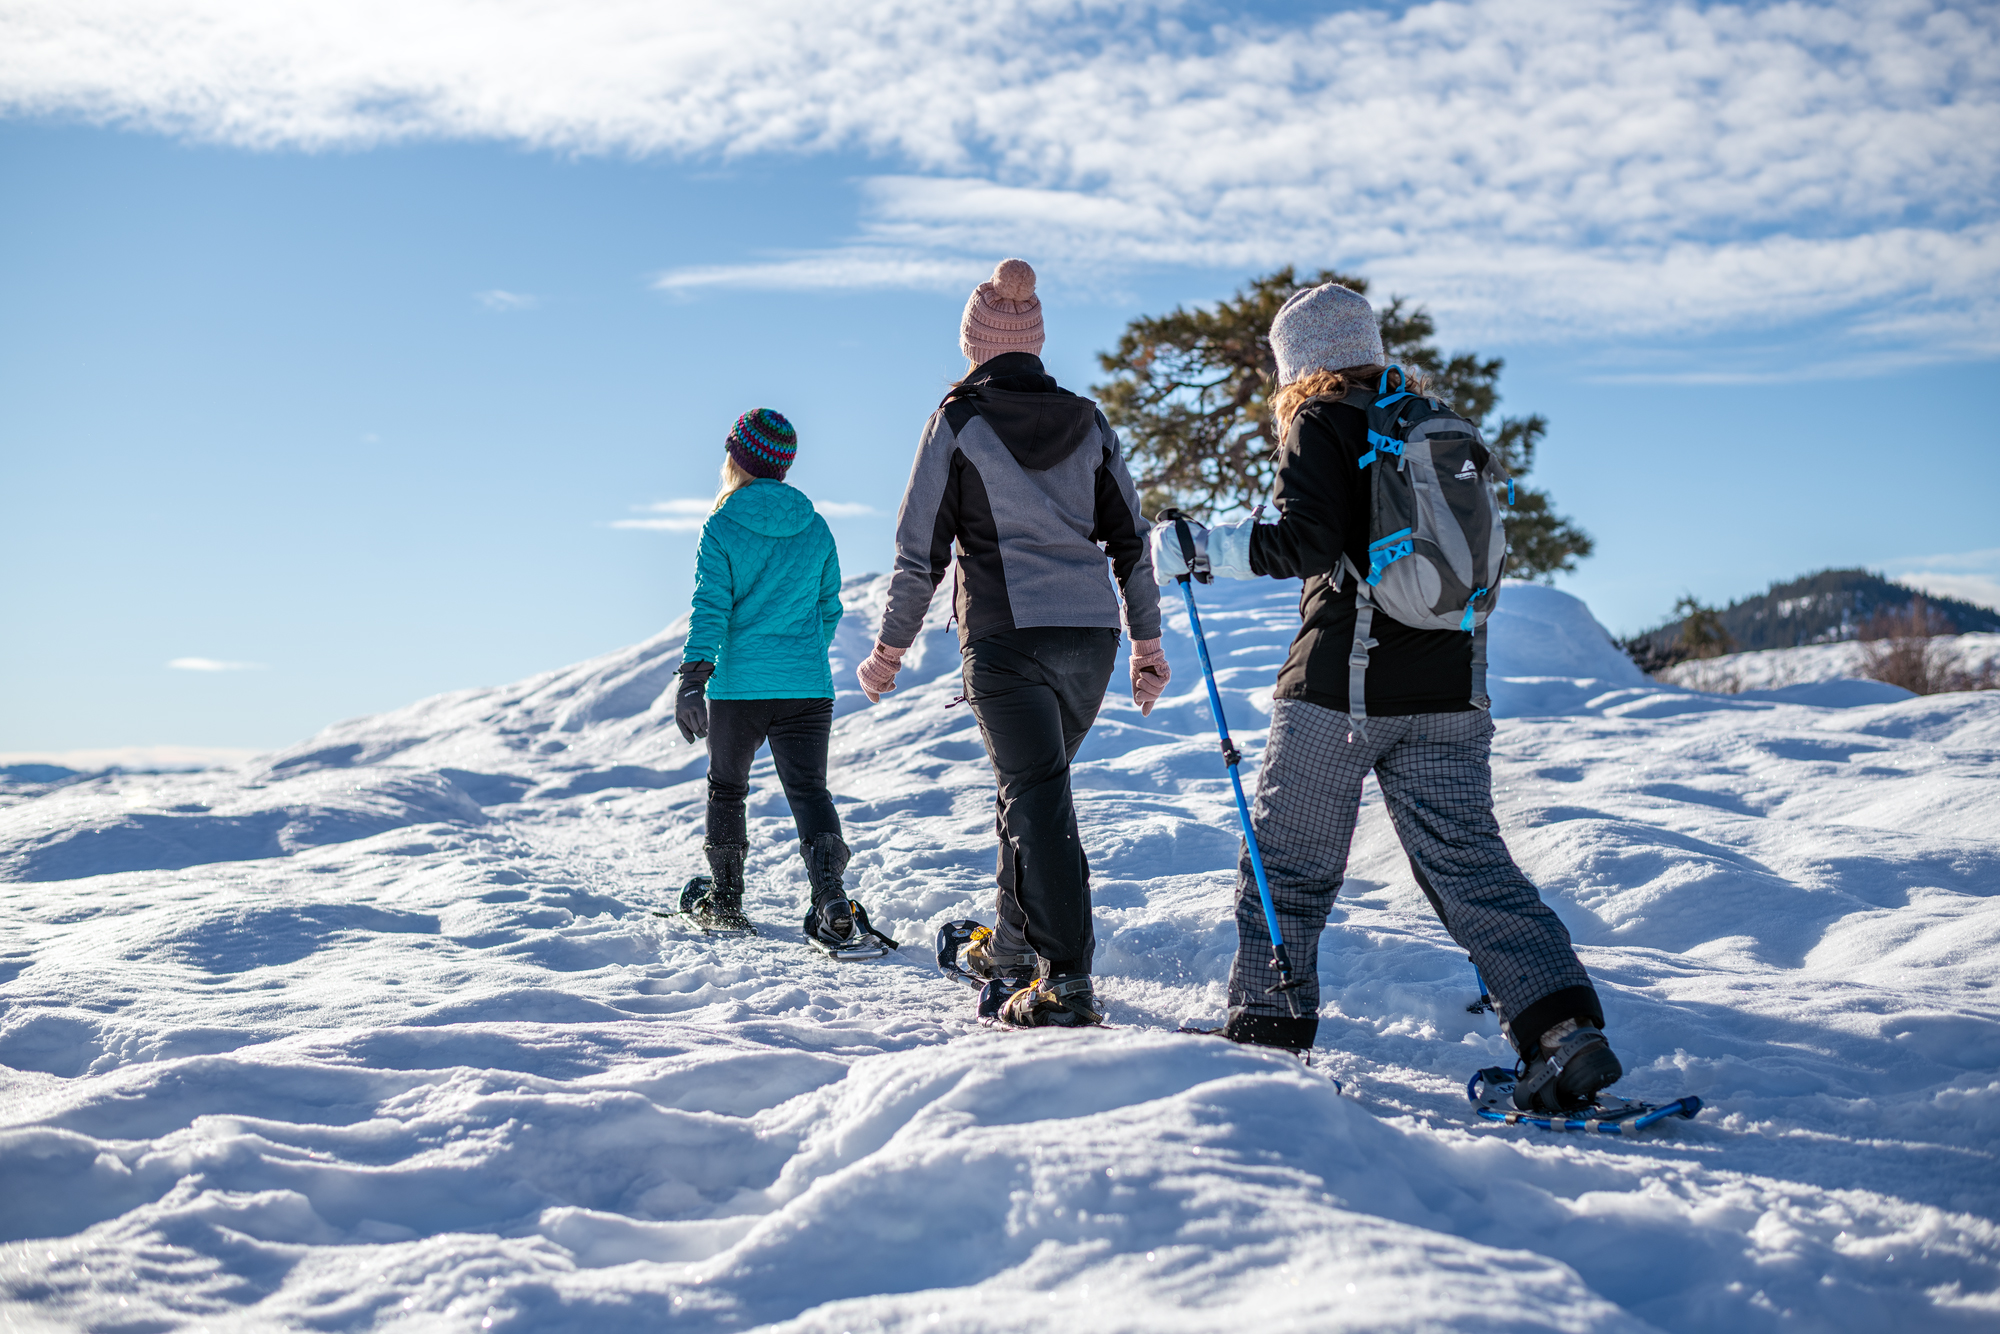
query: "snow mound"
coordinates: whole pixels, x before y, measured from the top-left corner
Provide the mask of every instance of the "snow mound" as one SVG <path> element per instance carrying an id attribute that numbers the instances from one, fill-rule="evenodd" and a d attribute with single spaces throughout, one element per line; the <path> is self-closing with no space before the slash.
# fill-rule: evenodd
<path id="1" fill-rule="evenodd" d="M 1635 1141 L 1557 1137 L 1470 1120 L 1464 1079 L 1512 1056 L 1490 1017 L 1468 1014 L 1473 975 L 1414 887 L 1377 791 L 1368 789 L 1340 902 L 1320 943 L 1321 1041 L 1312 1065 L 1170 1030 L 1220 1018 L 1231 954 L 1236 822 L 1178 589 L 1167 590 L 1172 690 L 1148 718 L 1115 688 L 1075 767 L 1081 833 L 1092 860 L 1100 985 L 1117 1030 L 994 1034 L 927 956 L 940 921 L 991 913 L 992 777 L 959 685 L 944 590 L 892 696 L 869 708 L 851 685 L 887 586 L 866 576 L 844 588 L 832 781 L 854 856 L 849 883 L 904 948 L 877 964 L 835 965 L 796 939 L 805 878 L 768 759 L 753 774 L 748 939 L 710 938 L 663 914 L 698 863 L 705 759 L 670 723 L 682 627 L 575 667 L 345 723 L 233 772 L 88 777 L 12 787 L 0 815 L 0 1303 L 8 1324 L 101 1328 L 1010 1330 L 1045 1322 L 1085 1329 L 1692 1330 L 1991 1328 L 2000 1290 L 2000 693 L 1909 698 L 1817 681 L 1724 697 L 1640 677 L 1577 599 L 1509 584 L 1490 633 L 1500 823 L 1597 978 L 1632 1097 L 1701 1094 L 1713 1110 Z M 1297 625 L 1297 586 L 1258 582 L 1196 589 L 1225 707 L 1254 779 L 1276 675 Z"/>

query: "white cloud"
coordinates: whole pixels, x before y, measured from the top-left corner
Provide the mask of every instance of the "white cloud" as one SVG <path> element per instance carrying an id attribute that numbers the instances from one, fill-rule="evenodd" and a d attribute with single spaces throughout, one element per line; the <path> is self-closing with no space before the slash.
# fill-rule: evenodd
<path id="1" fill-rule="evenodd" d="M 475 294 L 475 299 L 489 312 L 500 313 L 534 309 L 539 305 L 539 299 L 533 295 L 516 293 L 500 289 L 489 289 Z"/>
<path id="2" fill-rule="evenodd" d="M 714 507 L 713 497 L 701 498 L 680 498 L 631 507 L 636 511 L 650 516 L 643 518 L 612 520 L 609 526 L 615 529 L 673 532 L 697 532 Z"/>
<path id="3" fill-rule="evenodd" d="M 165 664 L 169 669 L 203 672 L 222 672 L 266 670 L 266 664 L 247 662 L 220 660 L 202 657 L 181 657 L 169 661 Z"/>
<path id="4" fill-rule="evenodd" d="M 1743 330 L 1809 320 L 1845 329 L 1856 346 L 1922 346 L 1934 355 L 2000 353 L 2000 9 L 1927 0 L 1821 0 L 1701 6 L 1620 0 L 1461 0 L 1334 12 L 1287 28 L 1190 1 L 1000 0 L 967 9 L 839 0 L 614 0 L 558 7 L 531 0 L 184 0 L 16 0 L 0 16 L 0 111 L 88 118 L 246 146 L 317 148 L 427 139 L 488 139 L 568 151 L 707 156 L 864 150 L 894 166 L 865 185 L 863 221 L 850 243 L 819 253 L 670 271 L 662 288 L 961 286 L 1002 253 L 1024 253 L 1061 284 L 1101 284 L 1136 265 L 1344 264 L 1423 298 L 1458 329 L 1560 337 Z"/>
<path id="5" fill-rule="evenodd" d="M 1937 595 L 1956 598 L 2000 610 L 2000 547 L 1973 551 L 1908 558 L 1890 564 L 1885 572 L 1898 581 Z"/>
<path id="6" fill-rule="evenodd" d="M 949 291 L 966 289 L 989 275 L 993 262 L 910 251 L 859 246 L 746 264 L 695 266 L 668 271 L 653 280 L 656 289 L 679 293 L 709 287 L 791 290 L 850 290 L 874 288 L 926 288 Z"/>
<path id="7" fill-rule="evenodd" d="M 635 511 L 648 517 L 613 520 L 609 526 L 618 529 L 681 533 L 698 532 L 714 508 L 713 497 L 675 499 L 633 507 Z M 814 506 L 820 514 L 829 519 L 845 519 L 878 515 L 882 512 L 868 504 L 857 502 L 819 501 Z"/>

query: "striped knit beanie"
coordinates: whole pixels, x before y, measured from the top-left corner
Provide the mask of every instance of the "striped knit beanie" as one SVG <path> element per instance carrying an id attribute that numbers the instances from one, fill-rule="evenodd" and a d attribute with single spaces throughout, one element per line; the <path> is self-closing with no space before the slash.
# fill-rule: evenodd
<path id="1" fill-rule="evenodd" d="M 738 417 L 726 440 L 726 450 L 741 468 L 753 477 L 782 480 L 795 458 L 797 443 L 795 430 L 784 416 L 770 409 L 757 408 Z"/>
<path id="2" fill-rule="evenodd" d="M 991 279 L 978 285 L 969 299 L 962 316 L 960 345 L 963 353 L 976 365 L 1007 352 L 1023 352 L 1039 355 L 1045 343 L 1041 304 L 1035 294 L 1036 274 L 1024 260 L 1012 258 L 999 262 Z"/>

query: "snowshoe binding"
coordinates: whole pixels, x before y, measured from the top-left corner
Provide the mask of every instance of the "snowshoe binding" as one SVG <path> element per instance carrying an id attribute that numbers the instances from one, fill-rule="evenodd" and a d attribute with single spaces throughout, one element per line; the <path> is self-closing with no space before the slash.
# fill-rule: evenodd
<path id="1" fill-rule="evenodd" d="M 970 918 L 948 922 L 939 927 L 935 940 L 937 965 L 942 973 L 973 988 L 983 988 L 992 981 L 1002 978 L 1032 979 L 1038 968 L 1039 959 L 1031 950 L 1002 954 L 997 949 L 997 933 L 992 929 Z"/>
<path id="2" fill-rule="evenodd" d="M 1103 1025 L 1106 1015 L 1095 999 L 1091 979 L 1087 974 L 1060 978 L 1041 978 L 1015 992 L 998 1007 L 999 1021 L 1011 1027 L 1078 1027 Z"/>
<path id="3" fill-rule="evenodd" d="M 994 929 L 969 918 L 945 923 L 937 930 L 935 955 L 940 972 L 977 990 L 976 1016 L 983 1021 L 999 1021 L 1000 1011 L 1009 999 L 1032 984 L 1039 966 L 1038 956 L 1031 951 L 1001 953 L 996 947 L 998 937 Z"/>
<path id="4" fill-rule="evenodd" d="M 899 947 L 896 942 L 872 927 L 862 906 L 846 895 L 842 878 L 851 854 L 837 834 L 826 833 L 801 843 L 801 854 L 806 863 L 813 896 L 803 924 L 804 934 L 811 945 L 838 961 L 862 961 L 881 958 Z"/>
<path id="5" fill-rule="evenodd" d="M 678 907 L 681 914 L 706 931 L 728 934 L 754 934 L 755 928 L 741 906 L 744 887 L 743 869 L 747 846 L 705 844 L 704 849 L 712 874 L 694 876 L 682 890 Z"/>
<path id="6" fill-rule="evenodd" d="M 1628 1134 L 1670 1116 L 1693 1117 L 1704 1105 L 1699 1097 L 1686 1097 L 1664 1105 L 1632 1102 L 1602 1091 L 1622 1076 L 1622 1068 L 1600 1029 L 1570 1020 L 1545 1033 L 1530 1059 L 1513 1070 L 1495 1067 L 1479 1071 L 1468 1084 L 1468 1096 L 1481 1118 L 1512 1124 L 1529 1124 L 1548 1130 Z"/>
<path id="7" fill-rule="evenodd" d="M 1545 1113 L 1580 1111 L 1595 1102 L 1600 1091 L 1622 1077 L 1623 1069 L 1600 1029 L 1571 1020 L 1565 1020 L 1543 1035 L 1518 1078 L 1513 1097 L 1518 1110 Z"/>

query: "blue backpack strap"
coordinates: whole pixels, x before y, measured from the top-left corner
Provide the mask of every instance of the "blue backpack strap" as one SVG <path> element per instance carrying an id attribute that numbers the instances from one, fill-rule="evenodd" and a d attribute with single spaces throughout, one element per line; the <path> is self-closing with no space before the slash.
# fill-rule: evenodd
<path id="1" fill-rule="evenodd" d="M 1414 397 L 1407 388 L 1407 377 L 1401 370 L 1400 366 L 1390 366 L 1383 371 L 1378 387 L 1376 406 L 1385 407 L 1402 399 Z M 1391 394 L 1388 387 L 1390 374 L 1397 376 L 1397 391 Z"/>

